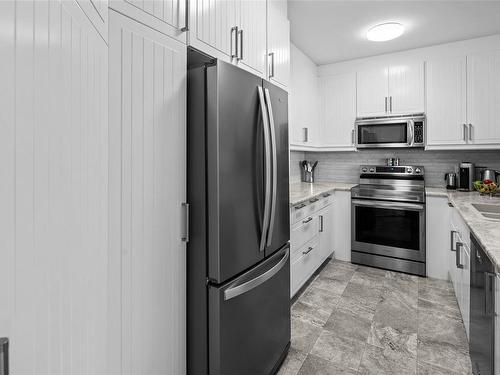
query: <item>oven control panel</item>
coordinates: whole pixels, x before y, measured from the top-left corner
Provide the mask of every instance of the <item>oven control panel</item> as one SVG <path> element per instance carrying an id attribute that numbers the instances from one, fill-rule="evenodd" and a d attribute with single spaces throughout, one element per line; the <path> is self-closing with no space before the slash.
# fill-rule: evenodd
<path id="1" fill-rule="evenodd" d="M 424 166 L 365 166 L 360 166 L 360 174 L 362 175 L 371 174 L 376 175 L 399 176 L 409 176 L 407 175 L 424 176 Z"/>

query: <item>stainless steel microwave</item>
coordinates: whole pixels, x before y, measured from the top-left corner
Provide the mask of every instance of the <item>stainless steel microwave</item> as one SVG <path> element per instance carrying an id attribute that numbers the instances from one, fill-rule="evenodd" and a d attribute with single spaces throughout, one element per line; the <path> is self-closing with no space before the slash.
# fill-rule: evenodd
<path id="1" fill-rule="evenodd" d="M 418 115 L 385 117 L 381 118 L 358 118 L 355 123 L 356 141 L 356 147 L 360 149 L 365 148 L 389 148 L 424 147 L 425 133 L 425 115 L 420 114 Z"/>

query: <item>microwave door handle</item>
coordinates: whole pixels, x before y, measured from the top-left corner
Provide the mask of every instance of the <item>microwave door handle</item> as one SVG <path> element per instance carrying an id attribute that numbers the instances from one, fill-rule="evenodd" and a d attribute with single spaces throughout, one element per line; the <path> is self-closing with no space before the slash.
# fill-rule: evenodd
<path id="1" fill-rule="evenodd" d="M 413 146 L 414 142 L 414 122 L 413 120 L 409 120 L 407 124 L 408 144 L 408 146 Z"/>

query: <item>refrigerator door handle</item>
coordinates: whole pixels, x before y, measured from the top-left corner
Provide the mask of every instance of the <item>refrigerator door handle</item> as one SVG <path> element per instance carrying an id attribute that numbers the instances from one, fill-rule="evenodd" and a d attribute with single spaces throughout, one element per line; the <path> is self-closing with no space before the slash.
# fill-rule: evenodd
<path id="1" fill-rule="evenodd" d="M 230 288 L 224 291 L 224 300 L 226 301 L 248 292 L 257 287 L 265 282 L 270 279 L 280 271 L 287 261 L 289 256 L 289 249 L 287 249 L 285 253 L 279 262 L 273 267 L 262 274 L 248 281 Z"/>
<path id="2" fill-rule="evenodd" d="M 271 208 L 269 229 L 267 239 L 267 246 L 271 245 L 273 235 L 276 210 L 277 183 L 277 161 L 276 138 L 276 133 L 272 107 L 270 93 L 266 87 L 265 92 L 265 96 L 269 118 L 270 130 L 270 134 L 272 157 L 272 181 L 271 204 Z"/>
<path id="3" fill-rule="evenodd" d="M 264 96 L 263 88 L 258 85 L 258 91 L 260 106 L 260 111 L 262 116 L 264 136 L 265 158 L 265 187 L 264 210 L 262 225 L 262 232 L 259 250 L 260 252 L 264 251 L 266 244 L 266 236 L 268 232 L 270 219 L 271 181 L 271 159 L 270 140 L 269 127 L 268 114 Z"/>

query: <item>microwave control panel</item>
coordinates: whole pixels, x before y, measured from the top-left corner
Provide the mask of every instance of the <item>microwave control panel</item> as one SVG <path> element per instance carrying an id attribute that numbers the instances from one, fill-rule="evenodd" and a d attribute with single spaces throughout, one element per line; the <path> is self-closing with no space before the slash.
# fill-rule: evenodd
<path id="1" fill-rule="evenodd" d="M 414 143 L 423 144 L 424 142 L 424 136 L 423 129 L 424 125 L 422 121 L 416 121 L 414 124 Z"/>

